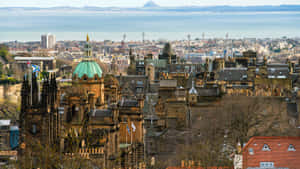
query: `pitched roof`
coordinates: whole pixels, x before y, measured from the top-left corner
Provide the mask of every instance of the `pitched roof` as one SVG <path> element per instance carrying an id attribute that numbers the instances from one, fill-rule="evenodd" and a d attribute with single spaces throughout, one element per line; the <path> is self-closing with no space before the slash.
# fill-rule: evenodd
<path id="1" fill-rule="evenodd" d="M 251 137 L 247 143 L 243 148 L 243 151 L 247 150 L 250 145 L 254 142 L 256 141 L 254 140 L 264 140 L 266 141 L 271 140 L 269 141 L 274 140 L 285 140 L 286 143 L 286 140 L 299 140 L 300 143 L 300 137 L 296 137 L 284 136 L 253 136 L 255 137 Z"/>

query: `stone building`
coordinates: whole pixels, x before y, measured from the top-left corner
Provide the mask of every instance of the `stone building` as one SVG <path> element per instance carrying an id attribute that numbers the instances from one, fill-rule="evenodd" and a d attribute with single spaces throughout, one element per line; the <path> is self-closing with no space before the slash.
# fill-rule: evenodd
<path id="1" fill-rule="evenodd" d="M 21 93 L 21 107 L 20 120 L 19 124 L 20 128 L 20 146 L 18 155 L 21 162 L 23 166 L 34 167 L 39 167 L 43 166 L 43 161 L 40 157 L 40 153 L 33 150 L 38 146 L 44 145 L 42 146 L 52 145 L 54 149 L 59 148 L 59 141 L 61 125 L 60 116 L 58 112 L 58 104 L 57 99 L 58 93 L 55 75 L 45 78 L 42 84 L 42 91 L 40 95 L 38 87 L 39 88 L 37 80 L 35 75 L 33 73 L 31 81 L 26 77 L 24 77 Z"/>
<path id="2" fill-rule="evenodd" d="M 30 150 L 30 138 L 35 140 L 42 145 L 47 145 L 55 150 L 64 154 L 64 156 L 71 158 L 78 155 L 83 159 L 87 159 L 95 162 L 95 166 L 102 168 L 113 168 L 117 167 L 126 168 L 131 168 L 143 162 L 143 124 L 143 115 L 141 110 L 143 107 L 143 98 L 130 101 L 122 101 L 120 83 L 113 75 L 104 75 L 101 68 L 92 56 L 91 48 L 88 38 L 85 47 L 86 55 L 76 67 L 73 73 L 71 85 L 61 86 L 57 85 L 55 75 L 49 79 L 43 79 L 42 94 L 39 96 L 37 81 L 34 75 L 30 86 L 27 78 L 24 79 L 22 90 L 22 107 L 20 119 L 25 119 L 20 123 L 21 137 L 21 147 L 26 147 L 20 150 L 20 157 L 27 153 L 35 153 L 33 149 Z M 128 123 L 132 133 L 130 142 L 125 141 L 128 136 L 124 135 L 125 121 Z M 31 163 L 32 167 L 41 167 L 42 160 L 38 163 Z M 31 88 L 33 92 L 29 92 Z"/>

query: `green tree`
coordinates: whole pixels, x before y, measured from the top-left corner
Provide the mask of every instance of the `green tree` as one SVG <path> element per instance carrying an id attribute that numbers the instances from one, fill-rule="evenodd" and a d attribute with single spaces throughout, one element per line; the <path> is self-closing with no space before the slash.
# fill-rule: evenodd
<path id="1" fill-rule="evenodd" d="M 3 73 L 3 65 L 4 64 L 0 63 L 0 79 L 2 77 Z"/>
<path id="2" fill-rule="evenodd" d="M 8 47 L 4 45 L 0 45 L 0 57 L 3 61 L 7 63 L 9 60 L 8 55 L 9 57 Z"/>

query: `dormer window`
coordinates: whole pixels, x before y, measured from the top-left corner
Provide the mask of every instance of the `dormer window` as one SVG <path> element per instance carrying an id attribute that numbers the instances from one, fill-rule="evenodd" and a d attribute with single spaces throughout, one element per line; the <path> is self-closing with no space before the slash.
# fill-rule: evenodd
<path id="1" fill-rule="evenodd" d="M 249 148 L 248 150 L 250 155 L 254 155 L 254 151 L 253 148 Z"/>
<path id="2" fill-rule="evenodd" d="M 262 151 L 271 151 L 268 145 L 266 144 L 265 143 L 262 149 Z"/>
<path id="3" fill-rule="evenodd" d="M 295 147 L 291 144 L 290 144 L 288 148 L 288 151 L 296 151 Z"/>

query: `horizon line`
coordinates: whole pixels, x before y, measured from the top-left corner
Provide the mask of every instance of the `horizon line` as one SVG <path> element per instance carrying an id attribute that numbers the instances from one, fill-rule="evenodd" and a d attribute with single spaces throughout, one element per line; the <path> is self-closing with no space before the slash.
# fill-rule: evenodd
<path id="1" fill-rule="evenodd" d="M 300 4 L 281 4 L 275 5 L 269 4 L 271 5 L 265 4 L 267 5 L 202 5 L 204 6 L 198 5 L 190 5 L 172 6 L 162 6 L 158 5 L 157 7 L 153 7 L 135 6 L 100 6 L 94 5 L 88 6 L 90 5 L 78 6 L 52 6 L 48 7 L 30 6 L 0 6 L 0 8 L 38 8 L 43 9 L 60 8 L 79 8 L 77 9 L 83 8 L 87 8 L 91 7 L 98 8 L 125 8 L 123 9 L 130 8 L 167 8 L 171 8 L 190 7 L 229 7 L 271 7 L 290 6 L 300 6 Z"/>

